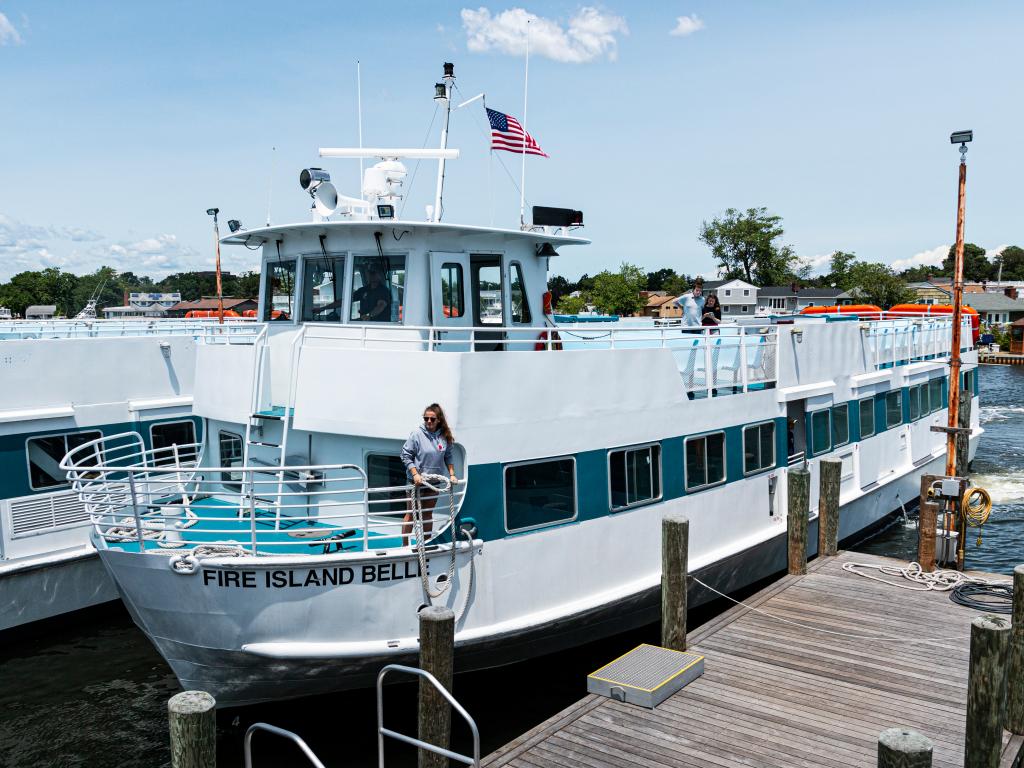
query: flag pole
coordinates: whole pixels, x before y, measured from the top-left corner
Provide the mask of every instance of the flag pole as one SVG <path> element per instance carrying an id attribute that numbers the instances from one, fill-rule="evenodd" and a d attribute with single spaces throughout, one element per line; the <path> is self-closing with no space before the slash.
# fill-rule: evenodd
<path id="1" fill-rule="evenodd" d="M 359 148 L 363 149 L 362 111 L 361 88 L 361 62 L 357 59 L 357 110 L 358 142 Z M 361 156 L 359 159 L 359 177 L 360 199 L 365 199 L 364 192 L 364 160 Z"/>
<path id="2" fill-rule="evenodd" d="M 530 36 L 530 21 L 528 18 L 526 32 L 526 50 L 524 84 L 524 102 L 522 126 L 525 135 L 527 121 L 528 76 L 529 70 Z M 521 163 L 520 206 L 520 224 L 521 228 L 525 228 L 525 179 L 526 157 L 526 141 L 524 135 L 522 144 Z"/>

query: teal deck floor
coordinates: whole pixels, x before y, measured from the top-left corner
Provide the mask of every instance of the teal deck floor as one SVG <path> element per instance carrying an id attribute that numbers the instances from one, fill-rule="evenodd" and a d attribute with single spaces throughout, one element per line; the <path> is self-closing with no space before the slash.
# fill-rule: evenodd
<path id="1" fill-rule="evenodd" d="M 256 509 L 257 547 L 260 554 L 324 554 L 326 545 L 329 551 L 363 551 L 363 531 L 361 527 L 338 527 L 334 522 L 329 525 L 304 518 L 291 518 L 282 514 L 280 530 L 275 530 L 275 515 L 269 511 Z M 248 516 L 238 518 L 236 504 L 215 498 L 204 498 L 190 503 L 189 508 L 198 518 L 197 523 L 180 531 L 185 542 L 179 547 L 160 546 L 157 540 L 144 540 L 145 551 L 186 551 L 200 544 L 237 544 L 250 551 L 252 538 L 251 522 Z M 389 535 L 371 531 L 368 538 L 369 550 L 402 547 L 401 536 Z M 137 538 L 129 541 L 105 539 L 107 548 L 128 552 L 140 552 L 140 546 Z M 298 538 L 289 534 L 290 530 L 311 530 L 323 528 L 323 536 L 315 538 Z M 354 534 L 335 543 L 330 538 L 352 530 Z M 145 520 L 161 520 L 160 514 L 150 514 Z M 129 518 L 131 513 L 126 510 L 124 515 L 118 513 L 118 520 Z M 168 499 L 168 506 L 175 503 Z"/>

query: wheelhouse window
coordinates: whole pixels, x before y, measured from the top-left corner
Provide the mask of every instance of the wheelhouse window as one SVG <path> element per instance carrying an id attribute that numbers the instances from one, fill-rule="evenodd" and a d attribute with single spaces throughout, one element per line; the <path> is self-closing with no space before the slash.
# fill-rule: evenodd
<path id="1" fill-rule="evenodd" d="M 373 322 L 396 323 L 402 320 L 404 300 L 405 256 L 366 256 L 356 257 L 353 262 L 352 293 L 350 320 L 362 322 Z"/>
<path id="2" fill-rule="evenodd" d="M 573 520 L 576 516 L 575 462 L 572 458 L 556 459 L 506 466 L 504 476 L 505 526 L 508 532 L 522 531 Z"/>
<path id="3" fill-rule="evenodd" d="M 860 440 L 875 435 L 875 416 L 874 397 L 870 397 L 859 400 L 859 410 Z"/>
<path id="4" fill-rule="evenodd" d="M 465 317 L 463 266 L 458 263 L 444 263 L 441 268 L 441 279 L 442 301 L 444 316 L 450 318 Z"/>
<path id="5" fill-rule="evenodd" d="M 849 417 L 849 408 L 847 404 L 844 404 L 833 407 L 832 411 L 832 443 L 833 447 L 838 447 L 847 444 L 850 440 Z"/>
<path id="6" fill-rule="evenodd" d="M 687 490 L 693 490 L 718 484 L 725 481 L 725 432 L 718 432 L 698 437 L 687 438 L 685 442 L 685 470 Z"/>
<path id="7" fill-rule="evenodd" d="M 220 466 L 225 468 L 238 466 L 242 466 L 243 456 L 243 442 L 241 436 L 230 432 L 221 431 L 218 436 L 219 458 Z M 242 478 L 242 472 L 236 472 L 226 471 L 221 473 L 221 482 L 228 488 L 240 489 Z"/>
<path id="8" fill-rule="evenodd" d="M 942 386 L 942 378 L 933 378 L 928 383 L 929 394 L 930 412 L 935 412 L 943 409 Z"/>
<path id="9" fill-rule="evenodd" d="M 744 474 L 752 474 L 773 468 L 776 462 L 775 455 L 775 422 L 766 422 L 761 424 L 746 427 L 743 431 L 744 463 Z"/>
<path id="10" fill-rule="evenodd" d="M 510 287 L 511 319 L 513 323 L 531 323 L 531 314 L 521 265 L 517 262 L 513 262 L 510 268 Z"/>
<path id="11" fill-rule="evenodd" d="M 294 260 L 267 263 L 267 270 L 263 316 L 263 321 L 289 321 L 295 317 L 294 313 L 296 264 Z"/>
<path id="12" fill-rule="evenodd" d="M 370 514 L 406 513 L 407 507 L 407 496 L 404 490 L 388 490 L 374 491 L 373 488 L 398 488 L 409 484 L 405 468 L 399 455 L 369 454 L 366 460 L 368 486 L 371 490 L 368 494 Z"/>
<path id="13" fill-rule="evenodd" d="M 28 439 L 26 445 L 30 484 L 32 490 L 51 490 L 69 485 L 66 472 L 58 465 L 69 451 L 93 440 L 99 439 L 102 435 L 98 430 L 33 438 Z M 79 466 L 92 466 L 98 463 L 98 458 L 94 455 L 79 456 L 76 462 Z"/>
<path id="14" fill-rule="evenodd" d="M 831 426 L 830 411 L 826 409 L 816 411 L 811 413 L 811 451 L 812 455 L 816 455 L 827 452 L 831 449 Z"/>
<path id="15" fill-rule="evenodd" d="M 891 428 L 901 424 L 903 420 L 902 413 L 902 392 L 898 390 L 886 393 L 885 398 L 885 407 L 886 429 Z"/>
<path id="16" fill-rule="evenodd" d="M 154 459 L 153 463 L 158 466 L 181 464 L 186 465 L 194 465 L 197 458 L 197 451 L 195 431 L 195 424 L 191 421 L 179 421 L 169 423 L 155 424 L 150 427 L 150 436 Z"/>
<path id="17" fill-rule="evenodd" d="M 342 318 L 344 271 L 344 257 L 307 257 L 304 261 L 303 286 L 302 320 L 309 322 L 340 322 Z"/>
<path id="18" fill-rule="evenodd" d="M 612 510 L 619 510 L 653 501 L 661 497 L 661 453 L 660 444 L 610 451 L 609 457 L 610 502 Z"/>
<path id="19" fill-rule="evenodd" d="M 472 257 L 471 265 L 472 279 L 472 287 L 474 298 L 475 324 L 480 325 L 503 325 L 502 302 L 502 275 L 498 257 Z"/>

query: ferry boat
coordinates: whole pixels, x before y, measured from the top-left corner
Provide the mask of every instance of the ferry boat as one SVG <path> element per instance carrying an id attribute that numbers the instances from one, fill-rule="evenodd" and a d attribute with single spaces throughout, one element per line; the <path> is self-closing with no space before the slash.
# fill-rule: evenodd
<path id="1" fill-rule="evenodd" d="M 129 610 L 186 688 L 210 691 L 223 707 L 370 685 L 382 664 L 413 659 L 418 650 L 417 612 L 428 604 L 448 605 L 456 614 L 456 670 L 498 666 L 653 622 L 659 617 L 661 519 L 670 512 L 690 518 L 689 570 L 716 590 L 729 593 L 786 568 L 786 473 L 797 464 L 813 473 L 809 517 L 816 520 L 818 465 L 826 457 L 842 459 L 840 538 L 857 538 L 916 500 L 922 473 L 943 473 L 946 439 L 929 428 L 945 423 L 951 326 L 947 316 L 863 320 L 851 315 L 760 318 L 712 329 L 633 323 L 555 323 L 544 300 L 549 263 L 564 249 L 584 246 L 576 211 L 534 208 L 534 223 L 516 230 L 442 222 L 438 204 L 424 221 L 394 217 L 407 157 L 455 158 L 443 141 L 441 150 L 320 150 L 323 157 L 375 157 L 360 198 L 339 196 L 324 169 L 307 169 L 300 177 L 315 206 L 312 221 L 235 231 L 222 243 L 262 249 L 260 321 L 256 334 L 197 338 L 192 409 L 196 442 L 154 446 L 133 427 L 72 446 L 61 464 L 91 516 L 93 542 Z M 419 511 L 399 453 L 430 402 L 442 403 L 454 432 L 458 483 L 427 477 L 439 495 L 435 509 Z M 966 333 L 962 384 L 977 395 L 976 356 Z M 691 590 L 693 605 L 714 597 L 704 589 Z M 981 432 L 974 406 L 971 455 Z M 365 285 L 377 296 L 370 312 Z"/>

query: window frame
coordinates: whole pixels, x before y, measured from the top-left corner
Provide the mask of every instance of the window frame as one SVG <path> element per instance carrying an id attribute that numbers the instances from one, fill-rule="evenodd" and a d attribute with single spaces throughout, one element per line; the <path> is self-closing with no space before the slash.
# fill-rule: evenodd
<path id="1" fill-rule="evenodd" d="M 851 441 L 851 434 L 849 412 L 849 402 L 832 405 L 831 424 L 831 432 L 832 450 L 848 445 Z M 837 442 L 836 437 L 836 423 L 837 425 L 836 412 L 840 410 L 846 410 L 846 415 L 845 419 L 846 427 L 846 439 L 841 442 Z"/>
<path id="2" fill-rule="evenodd" d="M 885 418 L 886 430 L 892 429 L 899 426 L 903 423 L 902 396 L 902 389 L 895 389 L 884 392 Z M 895 395 L 897 399 L 897 409 L 899 413 L 899 420 L 890 424 L 889 415 L 889 399 L 891 395 Z"/>
<path id="3" fill-rule="evenodd" d="M 762 473 L 776 468 L 777 462 L 776 425 L 774 420 L 770 419 L 759 422 L 744 425 L 742 429 L 742 442 L 744 477 L 747 477 Z M 758 445 L 760 454 L 760 446 L 761 442 L 760 429 L 769 424 L 772 428 L 772 454 L 770 464 L 764 465 L 763 463 L 756 469 L 748 471 L 746 468 L 746 458 L 747 430 L 758 428 Z"/>
<path id="4" fill-rule="evenodd" d="M 31 460 L 29 455 L 28 446 L 31 441 L 59 437 L 64 439 L 64 455 L 66 456 L 69 450 L 67 439 L 68 435 L 79 435 L 94 434 L 96 436 L 82 442 L 84 443 L 104 437 L 102 431 L 97 428 L 88 428 L 78 431 L 59 432 L 50 434 L 39 434 L 26 437 L 24 447 L 25 465 L 29 488 L 33 492 L 53 492 L 67 489 L 71 487 L 71 481 L 66 479 L 61 483 L 38 488 L 33 485 L 32 477 Z"/>
<path id="5" fill-rule="evenodd" d="M 806 456 L 811 457 L 827 454 L 832 451 L 832 407 L 830 406 L 825 408 L 821 408 L 807 412 L 808 423 L 810 427 L 810 433 L 808 443 L 809 450 Z M 814 438 L 815 433 L 814 418 L 820 414 L 826 414 L 828 421 L 826 432 L 828 439 L 828 447 L 823 450 L 816 450 Z"/>
<path id="6" fill-rule="evenodd" d="M 362 251 L 346 251 L 345 286 L 346 291 L 343 307 L 345 314 L 342 319 L 342 324 L 367 325 L 371 327 L 396 326 L 405 326 L 408 314 L 406 310 L 409 262 L 410 251 L 384 252 L 384 260 L 400 259 L 402 263 L 401 271 L 403 276 L 401 287 L 401 294 L 398 298 L 399 316 L 397 320 L 391 321 L 390 316 L 394 303 L 389 306 L 389 318 L 385 320 L 374 320 L 353 318 L 353 313 L 356 303 L 354 296 L 357 271 L 357 264 L 369 260 L 379 260 L 381 255 L 376 252 Z M 400 270 L 389 270 L 390 274 Z M 363 288 L 362 281 L 359 287 Z"/>
<path id="7" fill-rule="evenodd" d="M 320 251 L 301 253 L 301 272 L 302 276 L 301 295 L 297 296 L 295 303 L 298 308 L 298 321 L 305 323 L 326 323 L 334 325 L 345 324 L 350 298 L 347 288 L 352 274 L 350 252 L 346 251 L 327 251 L 326 260 L 330 262 L 341 261 L 340 281 L 343 292 L 341 302 L 336 310 L 339 314 L 339 320 L 305 319 L 306 311 L 305 300 L 307 273 L 308 266 L 313 262 L 325 262 L 325 255 Z M 335 300 L 337 300 L 337 285 L 335 291 Z"/>
<path id="8" fill-rule="evenodd" d="M 576 455 L 561 455 L 506 463 L 502 467 L 502 522 L 505 533 L 511 535 L 534 531 L 578 521 L 579 513 L 578 470 Z M 509 529 L 507 495 L 507 474 L 509 469 L 518 467 L 567 460 L 572 460 L 573 486 L 573 512 L 572 517 L 521 528 Z"/>
<path id="9" fill-rule="evenodd" d="M 440 282 L 442 315 L 444 306 L 449 307 L 449 315 L 442 319 L 446 320 L 454 318 L 460 319 L 466 317 L 466 306 L 467 286 L 462 261 L 442 261 L 440 268 Z M 448 298 L 457 297 L 459 314 L 452 316 L 450 312 L 452 304 L 445 304 L 445 274 L 453 271 L 457 274 L 458 286 L 458 291 L 454 290 L 450 279 L 448 283 Z"/>
<path id="10" fill-rule="evenodd" d="M 221 468 L 225 466 L 222 447 L 223 439 L 226 436 L 238 439 L 241 450 L 239 457 L 241 462 L 239 466 L 244 466 L 245 451 L 244 436 L 224 429 L 218 429 L 218 440 L 217 444 L 218 448 L 218 464 Z M 240 490 L 245 477 L 235 480 L 225 478 L 225 475 L 234 474 L 231 472 L 219 471 L 221 485 L 226 488 L 233 489 L 237 486 L 237 490 Z"/>
<path id="11" fill-rule="evenodd" d="M 300 299 L 298 282 L 300 277 L 299 264 L 300 260 L 298 256 L 291 256 L 267 261 L 263 268 L 264 274 L 263 311 L 261 315 L 261 321 L 267 323 L 299 322 L 295 311 Z M 293 288 L 291 294 L 291 311 L 287 319 L 279 318 L 275 320 L 271 317 L 274 310 L 272 275 L 274 267 L 279 267 L 287 264 L 291 264 Z"/>
<path id="12" fill-rule="evenodd" d="M 508 322 L 513 325 L 528 326 L 532 324 L 533 313 L 530 305 L 529 296 L 526 286 L 525 272 L 519 259 L 508 262 L 508 285 L 509 299 Z M 520 285 L 520 290 L 522 294 L 522 304 L 520 310 L 520 316 L 526 319 L 514 320 L 512 294 L 515 281 L 514 274 L 518 274 Z"/>
<path id="13" fill-rule="evenodd" d="M 935 413 L 942 410 L 944 406 L 942 392 L 943 394 L 942 377 L 934 377 L 928 380 L 930 409 L 929 413 Z M 937 391 L 937 396 L 933 397 L 933 382 Z"/>
<path id="14" fill-rule="evenodd" d="M 650 442 L 610 448 L 606 452 L 607 479 L 609 511 L 615 513 L 647 505 L 661 501 L 664 497 L 663 451 L 660 440 Z M 620 452 L 627 455 L 630 451 L 638 451 L 657 447 L 657 466 L 658 494 L 649 498 L 620 506 L 615 506 L 613 502 L 612 487 L 612 475 L 611 468 L 612 454 Z M 654 464 L 652 460 L 652 487 L 654 476 Z M 627 500 L 629 494 L 627 485 Z M 624 461 L 628 461 L 624 455 Z"/>
<path id="15" fill-rule="evenodd" d="M 156 428 L 181 424 L 185 424 L 191 427 L 193 439 L 192 445 L 197 446 L 192 449 L 194 452 L 192 458 L 198 462 L 201 452 L 198 442 L 196 426 L 194 422 L 190 419 L 177 419 L 167 421 L 153 422 L 149 424 L 149 443 L 153 458 L 156 460 L 156 449 L 153 431 Z M 167 456 L 172 458 L 172 453 Z"/>
<path id="16" fill-rule="evenodd" d="M 728 481 L 728 443 L 726 430 L 713 430 L 711 431 L 685 437 L 683 449 L 684 492 L 687 494 L 722 485 Z M 705 439 L 710 436 L 722 434 L 722 457 L 723 475 L 722 479 L 714 482 L 692 487 L 689 485 L 687 451 L 687 447 L 691 441 Z M 705 447 L 705 476 L 707 476 L 707 451 Z"/>
<path id="17" fill-rule="evenodd" d="M 367 497 L 371 494 L 376 493 L 383 495 L 389 492 L 381 491 L 376 491 L 374 486 L 369 486 L 370 466 L 370 461 L 374 458 L 382 458 L 392 459 L 397 458 L 401 464 L 401 458 L 400 451 L 396 453 L 390 453 L 378 450 L 370 450 L 364 453 L 363 462 L 367 478 Z M 372 509 L 367 510 L 369 515 L 395 516 L 400 514 L 404 516 L 409 510 L 408 502 L 410 497 L 406 493 L 402 500 L 403 506 L 403 510 L 387 511 L 376 511 Z M 406 477 L 408 485 L 408 472 L 402 464 L 402 469 Z M 397 503 L 399 499 L 391 499 L 388 501 Z M 378 509 L 384 505 L 378 504 L 374 504 Z"/>

